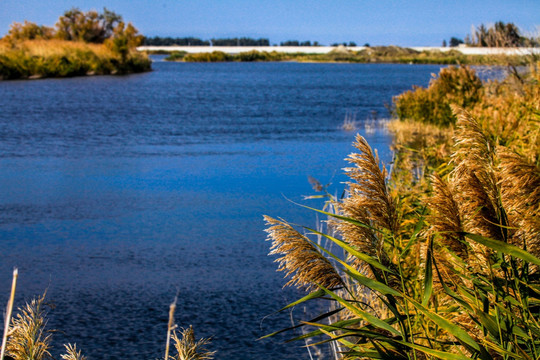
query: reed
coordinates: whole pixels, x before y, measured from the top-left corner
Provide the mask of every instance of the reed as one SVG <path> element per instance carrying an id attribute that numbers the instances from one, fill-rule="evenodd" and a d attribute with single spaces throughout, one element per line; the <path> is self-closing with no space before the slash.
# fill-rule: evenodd
<path id="1" fill-rule="evenodd" d="M 396 156 L 390 175 L 364 139 L 358 136 L 355 145 L 358 152 L 347 157 L 352 166 L 345 170 L 350 178 L 347 197 L 335 202 L 336 213 L 313 209 L 330 217 L 337 233 L 328 233 L 306 227 L 295 230 L 295 236 L 313 244 L 320 236 L 330 241 L 337 250 L 320 245 L 315 249 L 333 265 L 329 273 L 341 275 L 340 288 L 332 288 L 312 278 L 308 294 L 285 308 L 322 298 L 331 299 L 335 304 L 315 320 L 301 322 L 314 328 L 293 340 L 319 339 L 318 344 L 330 342 L 341 345 L 343 359 L 375 358 L 380 359 L 538 359 L 540 355 L 540 276 L 538 272 L 540 233 L 540 176 L 538 142 L 533 145 L 531 139 L 538 140 L 538 64 L 534 64 L 528 76 L 520 76 L 521 81 L 507 80 L 477 85 L 472 72 L 465 68 L 446 70 L 452 72 L 433 80 L 444 82 L 410 92 L 407 100 L 416 101 L 418 94 L 446 90 L 446 104 L 451 113 L 450 126 L 434 117 L 394 123 Z M 289 268 L 299 261 L 301 254 L 291 250 L 280 260 L 280 268 Z M 308 275 L 312 268 L 295 266 L 297 273 L 286 275 L 297 278 Z M 498 130 L 512 128 L 516 122 L 522 127 L 512 137 L 508 131 L 501 137 Z M 523 109 L 512 117 L 496 116 L 516 109 Z M 280 228 L 293 228 L 284 221 L 279 221 Z M 505 94 L 510 94 L 512 101 L 504 101 Z M 413 177 L 410 170 L 421 168 Z M 276 247 L 276 236 L 271 237 Z"/>
<path id="2" fill-rule="evenodd" d="M 49 351 L 51 339 L 51 334 L 45 330 L 46 322 L 44 304 L 45 295 L 34 299 L 24 307 L 19 309 L 19 312 L 10 325 L 9 335 L 7 341 L 6 354 L 17 360 L 25 360 L 29 359 L 36 360 L 41 360 L 51 356 Z"/>
<path id="3" fill-rule="evenodd" d="M 150 70 L 150 62 L 148 58 L 134 50 L 123 56 L 115 52 L 105 44 L 94 44 L 79 42 L 59 40 L 26 40 L 15 43 L 7 41 L 0 41 L 0 77 L 4 79 L 17 79 L 51 77 L 66 77 L 88 75 L 121 74 L 146 71 Z"/>
<path id="4" fill-rule="evenodd" d="M 13 308 L 17 281 L 18 275 L 18 270 L 16 267 L 13 272 L 13 276 L 12 285 L 10 296 L 8 302 L 4 320 L 5 324 L 2 341 L 0 360 L 3 360 L 6 352 L 7 341 L 10 331 L 9 324 L 10 326 L 12 312 Z"/>
<path id="5" fill-rule="evenodd" d="M 82 355 L 81 350 L 77 351 L 76 344 L 66 344 L 68 345 L 64 345 L 66 350 L 66 354 L 61 354 L 61 358 L 65 360 L 87 360 L 86 356 Z"/>
<path id="6" fill-rule="evenodd" d="M 210 351 L 205 347 L 210 343 L 210 339 L 205 338 L 196 340 L 193 329 L 191 326 L 187 329 L 182 329 L 180 332 L 180 336 L 175 332 L 173 332 L 172 337 L 177 354 L 172 358 L 175 360 L 209 360 L 214 359 L 215 351 Z"/>

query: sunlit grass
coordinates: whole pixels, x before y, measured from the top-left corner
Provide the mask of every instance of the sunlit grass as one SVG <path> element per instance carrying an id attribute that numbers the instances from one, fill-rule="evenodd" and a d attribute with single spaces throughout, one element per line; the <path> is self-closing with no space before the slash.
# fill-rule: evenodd
<path id="1" fill-rule="evenodd" d="M 293 339 L 336 343 L 341 349 L 335 358 L 352 359 L 538 359 L 540 355 L 540 272 L 540 165 L 540 148 L 538 144 L 540 112 L 538 64 L 532 64 L 528 75 L 513 74 L 504 81 L 478 85 L 471 76 L 470 69 L 453 69 L 451 74 L 442 74 L 445 84 L 431 84 L 428 89 L 416 89 L 406 94 L 411 116 L 388 125 L 395 135 L 394 146 L 395 156 L 389 174 L 363 137 L 357 136 L 356 152 L 349 156 L 347 196 L 337 199 L 327 194 L 336 212 L 314 210 L 330 217 L 327 226 L 313 228 L 290 225 L 283 220 L 279 221 L 281 228 L 290 227 L 285 233 L 276 231 L 277 220 L 266 217 L 273 253 L 280 252 L 280 268 L 286 269 L 291 284 L 314 290 L 284 309 L 322 298 L 334 303 L 324 315 L 300 323 L 309 329 Z M 313 258 L 322 263 L 325 257 L 331 269 L 314 277 L 310 265 Z M 436 117 L 435 106 L 445 106 L 451 113 L 442 122 Z M 425 106 L 424 118 L 414 121 L 417 102 Z M 339 276 L 339 282 L 327 282 L 324 276 Z M 333 247 L 321 246 L 320 237 L 332 243 Z M 439 91 L 449 96 L 439 97 L 430 94 Z M 298 250 L 309 247 L 310 257 Z M 470 102 L 471 88 L 475 99 Z M 303 246 L 294 245 L 301 239 Z"/>
<path id="2" fill-rule="evenodd" d="M 51 77 L 63 77 L 87 75 L 117 74 L 145 71 L 150 70 L 150 62 L 146 56 L 132 50 L 125 59 L 105 45 L 61 40 L 30 40 L 15 42 L 5 40 L 0 42 L 0 78 L 9 79 Z"/>

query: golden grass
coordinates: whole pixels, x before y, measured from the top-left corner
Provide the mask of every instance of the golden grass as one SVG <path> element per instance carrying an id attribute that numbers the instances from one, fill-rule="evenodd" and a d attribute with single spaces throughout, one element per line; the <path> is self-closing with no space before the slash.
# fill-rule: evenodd
<path id="1" fill-rule="evenodd" d="M 103 44 L 96 44 L 55 39 L 51 40 L 27 40 L 17 43 L 14 47 L 15 48 L 23 50 L 32 56 L 41 56 L 46 57 L 60 55 L 76 51 L 91 52 L 99 56 L 108 57 L 114 56 L 113 52 Z M 0 53 L 6 52 L 14 48 L 5 45 L 0 47 Z"/>
<path id="2" fill-rule="evenodd" d="M 82 355 L 81 350 L 77 351 L 76 344 L 66 344 L 68 345 L 64 345 L 66 349 L 66 354 L 61 354 L 61 358 L 65 360 L 86 360 L 87 358 L 88 357 Z"/>
<path id="3" fill-rule="evenodd" d="M 268 238 L 272 243 L 270 255 L 283 255 L 275 261 L 279 263 L 278 271 L 284 271 L 286 277 L 291 277 L 289 282 L 284 286 L 294 286 L 308 290 L 317 288 L 318 284 L 328 288 L 332 288 L 340 286 L 343 282 L 340 276 L 328 260 L 311 242 L 308 238 L 300 233 L 287 223 L 265 216 L 264 218 L 268 226 L 266 230 L 268 234 Z"/>
<path id="4" fill-rule="evenodd" d="M 150 61 L 144 54 L 138 53 L 134 48 L 126 54 L 119 54 L 110 47 L 103 44 L 92 44 L 74 41 L 52 40 L 30 40 L 15 42 L 4 40 L 0 42 L 0 79 L 19 79 L 49 77 L 61 77 L 106 74 L 121 74 L 146 71 L 150 70 Z"/>
<path id="5" fill-rule="evenodd" d="M 187 329 L 182 329 L 180 332 L 180 336 L 174 331 L 172 336 L 177 354 L 172 358 L 175 360 L 209 360 L 214 359 L 215 351 L 210 351 L 205 347 L 209 344 L 210 340 L 206 338 L 196 340 L 193 329 L 191 326 Z"/>
<path id="6" fill-rule="evenodd" d="M 9 335 L 7 343 L 7 354 L 16 360 L 41 360 L 51 356 L 49 351 L 51 338 L 51 334 L 45 330 L 46 321 L 45 316 L 44 303 L 45 295 L 33 300 L 20 310 L 19 314 L 14 318 L 10 327 Z"/>
<path id="7" fill-rule="evenodd" d="M 327 323 L 311 324 L 346 348 L 345 358 L 398 358 L 402 359 L 453 358 L 494 358 L 538 358 L 540 340 L 532 335 L 540 332 L 538 321 L 540 246 L 540 91 L 539 62 L 532 66 L 529 75 L 511 75 L 510 79 L 484 84 L 473 92 L 479 97 L 463 108 L 446 102 L 456 125 L 442 127 L 426 122 L 400 121 L 388 125 L 395 136 L 393 165 L 389 176 L 365 140 L 359 136 L 354 145 L 358 151 L 347 159 L 353 166 L 345 169 L 350 179 L 347 196 L 333 204 L 339 212 L 331 223 L 338 231 L 337 243 L 346 253 L 345 259 L 336 261 L 330 272 L 342 274 L 343 290 L 324 291 L 337 301 L 331 309 L 344 308 Z M 311 269 L 295 266 L 295 270 L 306 272 L 295 277 L 307 276 Z M 284 222 L 278 222 L 283 230 L 289 225 Z M 454 86 L 452 75 L 446 85 Z M 313 331 L 301 339 L 317 335 Z M 462 69 L 459 74 L 469 74 L 468 70 Z M 458 88 L 452 97 L 459 98 Z M 334 251 L 331 257 L 342 257 Z"/>

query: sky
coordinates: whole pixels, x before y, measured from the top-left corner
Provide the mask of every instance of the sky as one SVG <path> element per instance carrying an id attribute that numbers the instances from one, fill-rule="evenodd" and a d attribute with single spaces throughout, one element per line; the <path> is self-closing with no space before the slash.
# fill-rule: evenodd
<path id="1" fill-rule="evenodd" d="M 315 41 L 325 45 L 352 41 L 358 44 L 412 46 L 440 46 L 444 38 L 448 41 L 451 37 L 463 38 L 471 32 L 472 26 L 492 24 L 497 21 L 512 22 L 527 34 L 540 34 L 540 0 L 478 0 L 474 1 L 422 0 L 393 1 L 389 0 L 192 0 L 108 0 L 101 1 L 81 0 L 0 0 L 0 37 L 7 33 L 11 23 L 27 20 L 42 25 L 52 26 L 65 11 L 75 7 L 85 11 L 93 9 L 101 11 L 105 7 L 123 16 L 124 20 L 131 22 L 145 36 L 199 37 L 203 39 L 233 37 L 268 38 L 273 45 L 286 40 Z"/>

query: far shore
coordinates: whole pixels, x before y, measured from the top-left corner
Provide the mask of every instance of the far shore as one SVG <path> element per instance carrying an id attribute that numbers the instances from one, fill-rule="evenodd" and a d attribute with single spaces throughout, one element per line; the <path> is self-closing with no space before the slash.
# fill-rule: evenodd
<path id="1" fill-rule="evenodd" d="M 235 54 L 252 51 L 267 52 L 290 53 L 321 54 L 327 54 L 336 49 L 346 49 L 353 52 L 361 51 L 369 48 L 364 46 L 350 47 L 341 46 L 337 47 L 329 46 L 232 46 L 138 46 L 137 51 L 162 52 L 175 52 L 198 53 L 210 53 L 214 51 L 218 51 L 229 54 Z M 540 48 L 523 47 L 519 48 L 468 47 L 463 46 L 457 47 L 407 47 L 410 49 L 421 52 L 423 51 L 446 52 L 453 50 L 458 51 L 465 55 L 520 55 L 520 56 L 533 54 L 540 55 Z"/>

